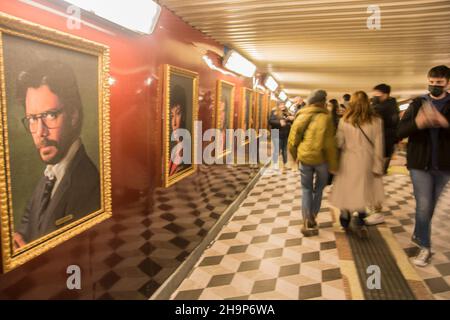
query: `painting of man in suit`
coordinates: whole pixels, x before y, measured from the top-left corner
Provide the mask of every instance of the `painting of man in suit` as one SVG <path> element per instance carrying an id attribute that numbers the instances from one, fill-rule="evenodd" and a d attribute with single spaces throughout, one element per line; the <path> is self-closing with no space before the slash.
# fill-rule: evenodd
<path id="1" fill-rule="evenodd" d="M 43 60 L 28 69 L 20 73 L 16 87 L 16 95 L 19 103 L 23 108 L 23 133 L 29 136 L 43 166 L 41 177 L 35 186 L 13 235 L 15 249 L 19 248 L 56 230 L 99 210 L 101 206 L 100 176 L 98 169 L 87 153 L 81 135 L 83 124 L 83 107 L 76 76 L 70 65 L 56 60 Z M 30 162 L 30 167 L 37 164 Z"/>

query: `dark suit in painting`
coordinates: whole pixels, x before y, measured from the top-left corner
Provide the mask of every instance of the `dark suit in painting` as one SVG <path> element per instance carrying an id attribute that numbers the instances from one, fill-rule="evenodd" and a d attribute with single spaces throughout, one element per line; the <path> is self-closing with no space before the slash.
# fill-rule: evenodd
<path id="1" fill-rule="evenodd" d="M 28 203 L 20 225 L 16 231 L 21 234 L 24 239 L 27 243 L 46 235 L 89 214 L 99 210 L 101 208 L 100 183 L 99 171 L 88 156 L 82 144 L 68 166 L 64 175 L 48 204 L 45 210 L 41 210 L 43 195 L 45 191 L 46 177 L 42 177 L 38 183 Z"/>

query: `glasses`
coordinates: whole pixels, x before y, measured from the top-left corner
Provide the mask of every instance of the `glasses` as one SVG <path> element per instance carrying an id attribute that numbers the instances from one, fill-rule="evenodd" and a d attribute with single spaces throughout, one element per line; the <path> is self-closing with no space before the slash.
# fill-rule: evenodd
<path id="1" fill-rule="evenodd" d="M 26 130 L 32 133 L 36 133 L 38 129 L 38 122 L 39 118 L 48 129 L 53 129 L 57 128 L 60 124 L 58 120 L 60 115 L 63 111 L 63 109 L 59 109 L 57 110 L 53 110 L 45 112 L 39 114 L 29 115 L 23 118 L 22 122 Z"/>

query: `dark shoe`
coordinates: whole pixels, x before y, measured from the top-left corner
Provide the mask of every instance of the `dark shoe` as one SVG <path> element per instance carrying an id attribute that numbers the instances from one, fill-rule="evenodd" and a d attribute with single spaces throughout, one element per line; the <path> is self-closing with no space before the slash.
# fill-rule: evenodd
<path id="1" fill-rule="evenodd" d="M 367 239 L 368 237 L 368 230 L 366 225 L 364 224 L 359 223 L 355 223 L 354 228 L 354 230 L 359 237 L 359 238 L 363 239 Z"/>
<path id="2" fill-rule="evenodd" d="M 319 232 L 315 220 L 305 220 L 305 221 L 301 230 L 302 234 L 306 237 L 309 237 L 318 235 Z"/>
<path id="3" fill-rule="evenodd" d="M 339 218 L 341 226 L 346 230 L 348 230 L 350 225 L 351 220 L 351 216 L 349 211 L 343 210 L 341 210 L 340 216 Z"/>

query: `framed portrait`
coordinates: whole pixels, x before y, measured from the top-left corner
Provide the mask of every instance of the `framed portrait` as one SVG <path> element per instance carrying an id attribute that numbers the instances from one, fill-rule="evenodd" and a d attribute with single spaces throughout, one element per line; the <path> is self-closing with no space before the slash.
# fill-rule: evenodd
<path id="1" fill-rule="evenodd" d="M 234 104 L 235 84 L 222 80 L 218 80 L 217 83 L 216 106 L 215 124 L 215 128 L 219 130 L 220 137 L 217 141 L 218 145 L 216 146 L 217 156 L 219 157 L 223 156 L 231 151 L 231 149 L 227 150 L 226 145 L 226 129 L 233 129 L 234 108 Z"/>
<path id="2" fill-rule="evenodd" d="M 265 94 L 262 92 L 258 92 L 256 93 L 257 105 L 257 115 L 258 113 L 257 120 L 257 130 L 259 136 L 260 134 L 260 129 L 262 129 L 264 124 L 265 106 Z"/>
<path id="3" fill-rule="evenodd" d="M 198 114 L 198 84 L 199 78 L 198 73 L 169 65 L 164 65 L 164 73 L 163 104 L 165 119 L 164 142 L 164 185 L 168 187 L 195 172 L 196 168 L 195 161 L 195 148 L 196 134 L 194 127 Z"/>
<path id="4" fill-rule="evenodd" d="M 259 92 L 255 91 L 254 92 L 254 102 L 251 109 L 252 109 L 251 114 L 251 127 L 255 129 L 258 133 L 258 129 L 259 123 L 258 124 L 259 111 Z"/>
<path id="5" fill-rule="evenodd" d="M 112 213 L 111 197 L 109 96 L 109 50 L 107 46 L 47 28 L 8 15 L 0 14 L 0 80 L 1 84 L 0 189 L 2 262 L 2 269 L 5 273 L 110 217 Z"/>
<path id="6" fill-rule="evenodd" d="M 241 121 L 240 128 L 244 130 L 247 130 L 251 128 L 251 124 L 253 100 L 253 90 L 252 90 L 248 88 L 243 88 L 242 91 L 242 97 L 243 105 L 241 113 Z M 249 141 L 247 137 L 245 143 L 246 143 L 250 142 Z"/>

